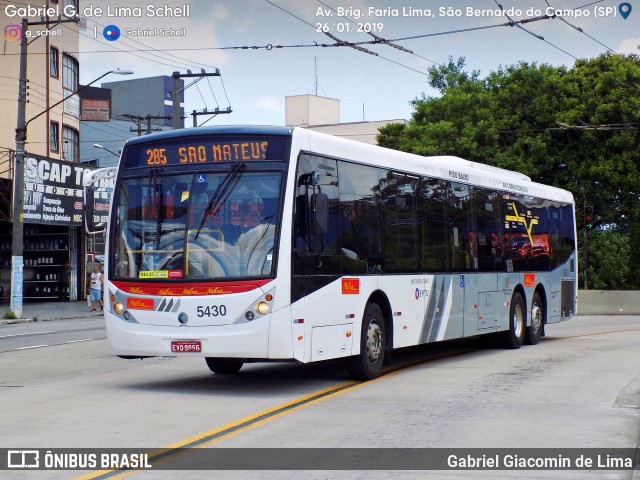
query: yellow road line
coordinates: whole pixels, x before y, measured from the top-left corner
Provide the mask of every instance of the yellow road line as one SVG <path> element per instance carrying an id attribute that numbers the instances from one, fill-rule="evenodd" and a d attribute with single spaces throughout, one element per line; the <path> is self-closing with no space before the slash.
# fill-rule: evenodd
<path id="1" fill-rule="evenodd" d="M 319 391 L 245 417 L 208 431 L 199 434 L 155 451 L 149 454 L 149 462 L 154 466 L 174 459 L 182 455 L 188 454 L 187 448 L 199 448 L 228 439 L 234 436 L 270 422 L 286 415 L 337 396 L 365 385 L 375 383 L 409 368 L 426 362 L 422 361 L 398 368 L 367 382 L 361 381 L 351 381 Z M 77 478 L 74 480 L 88 480 L 119 479 L 140 471 L 140 470 L 113 470 L 97 471 Z M 445 358 L 469 352 L 465 351 L 456 354 L 444 356 Z M 439 360 L 444 357 L 439 357 L 431 360 Z"/>
<path id="2" fill-rule="evenodd" d="M 167 460 L 183 453 L 181 450 L 187 448 L 194 448 L 223 438 L 249 428 L 255 424 L 263 424 L 309 405 L 311 405 L 344 392 L 364 383 L 353 381 L 334 386 L 296 399 L 278 406 L 267 409 L 194 436 L 150 453 L 149 460 L 152 464 Z M 134 473 L 136 470 L 101 470 L 78 478 L 75 480 L 86 480 L 112 478 L 121 478 L 120 475 Z"/>
<path id="3" fill-rule="evenodd" d="M 470 353 L 478 349 L 464 349 L 464 350 L 435 357 L 416 361 L 409 364 L 401 365 L 371 381 L 351 381 L 316 392 L 242 418 L 154 451 L 149 454 L 149 462 L 155 466 L 189 453 L 186 449 L 191 448 L 201 448 L 230 438 L 307 407 L 352 391 L 365 385 L 375 383 L 408 369 L 434 361 L 447 359 Z M 78 477 L 74 480 L 96 480 L 120 478 L 139 472 L 141 470 L 113 469 L 93 472 L 84 476 Z M 573 338 L 614 333 L 621 333 L 625 331 L 608 331 L 560 338 Z"/>
<path id="4" fill-rule="evenodd" d="M 624 330 L 612 330 L 600 332 L 595 332 L 591 333 L 559 337 L 554 337 L 557 339 L 562 339 L 577 338 L 595 336 L 606 335 L 618 333 L 625 333 L 629 332 L 640 331 L 640 329 L 626 329 Z"/>

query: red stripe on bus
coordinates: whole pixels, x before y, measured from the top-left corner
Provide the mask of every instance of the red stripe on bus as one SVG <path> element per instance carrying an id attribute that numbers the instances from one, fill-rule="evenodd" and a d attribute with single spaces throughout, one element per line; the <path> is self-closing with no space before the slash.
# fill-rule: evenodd
<path id="1" fill-rule="evenodd" d="M 272 280 L 253 280 L 251 281 L 242 281 L 230 283 L 222 282 L 196 283 L 182 283 L 178 284 L 172 283 L 154 284 L 134 282 L 127 282 L 117 281 L 113 282 L 115 287 L 125 292 L 133 294 L 171 296 L 196 296 L 213 295 L 232 294 L 248 292 L 260 288 Z"/>

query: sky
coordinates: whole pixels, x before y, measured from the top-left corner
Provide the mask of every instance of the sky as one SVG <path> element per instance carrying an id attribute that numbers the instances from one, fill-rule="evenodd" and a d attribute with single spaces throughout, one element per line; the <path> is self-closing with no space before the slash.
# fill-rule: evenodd
<path id="1" fill-rule="evenodd" d="M 479 69 L 482 76 L 500 67 L 522 62 L 572 66 L 576 58 L 596 57 L 610 49 L 618 53 L 640 53 L 640 1 L 630 0 L 627 19 L 620 14 L 620 2 L 585 0 L 498 0 L 515 21 L 546 14 L 548 9 L 562 12 L 570 25 L 556 18 L 527 23 L 525 29 L 507 26 L 490 27 L 508 22 L 495 0 L 190 0 L 143 1 L 80 0 L 80 13 L 87 21 L 80 38 L 80 83 L 88 83 L 109 70 L 119 68 L 135 71 L 129 78 L 169 75 L 174 71 L 220 71 L 222 77 L 207 77 L 185 91 L 185 111 L 231 107 L 233 112 L 210 119 L 206 125 L 235 124 L 284 125 L 284 97 L 290 95 L 313 94 L 339 99 L 341 103 L 341 122 L 411 118 L 411 101 L 420 95 L 435 96 L 439 93 L 428 86 L 426 72 L 429 67 L 447 62 L 449 57 L 465 57 L 469 69 Z M 367 53 L 345 46 L 335 47 L 336 40 L 322 33 L 323 29 L 345 42 L 368 42 L 374 38 L 359 29 L 373 29 L 375 34 L 411 51 L 402 51 L 386 44 L 362 45 Z M 166 12 L 165 8 L 183 7 L 172 17 L 149 16 L 148 6 Z M 108 42 L 102 34 L 107 25 L 116 25 L 121 33 L 117 40 Z M 126 35 L 128 28 L 138 32 L 155 28 L 157 35 L 137 36 Z M 185 36 L 160 36 L 160 29 L 172 29 Z M 111 74 L 103 81 L 118 81 L 120 77 Z M 209 117 L 199 117 L 200 124 Z"/>
<path id="2" fill-rule="evenodd" d="M 231 107 L 233 113 L 212 118 L 207 124 L 284 124 L 284 96 L 316 93 L 341 100 L 341 122 L 410 118 L 412 110 L 410 102 L 423 93 L 429 97 L 438 94 L 428 86 L 426 72 L 429 67 L 465 56 L 469 69 L 478 69 L 484 75 L 502 66 L 522 61 L 571 66 L 576 59 L 594 57 L 611 49 L 619 53 L 640 53 L 640 1 L 629 1 L 632 9 L 625 20 L 619 12 L 620 2 L 600 1 L 584 7 L 594 0 L 548 0 L 553 10 L 566 12 L 565 20 L 584 30 L 583 34 L 557 18 L 526 24 L 527 30 L 543 37 L 544 41 L 519 28 L 505 26 L 404 40 L 394 42 L 414 53 L 405 52 L 387 45 L 362 45 L 377 56 L 348 47 L 324 47 L 315 45 L 333 45 L 336 41 L 318 30 L 326 29 L 337 38 L 349 42 L 369 42 L 374 38 L 358 29 L 374 28 L 377 36 L 390 40 L 508 23 L 494 0 L 226 0 L 222 1 L 190 0 L 189 17 L 160 18 L 147 16 L 147 1 L 120 2 L 97 0 L 80 4 L 103 8 L 103 15 L 87 17 L 87 27 L 80 42 L 81 81 L 87 83 L 111 68 L 132 69 L 136 76 L 170 75 L 175 69 L 181 72 L 220 69 L 221 78 L 209 77 L 186 90 L 186 111 Z M 102 37 L 104 25 L 116 24 L 122 32 L 127 28 L 185 28 L 185 37 L 123 36 L 112 43 Z M 549 7 L 545 0 L 499 0 L 506 11 L 513 8 L 512 18 L 516 20 L 544 14 Z M 141 8 L 141 17 L 132 17 L 114 7 L 122 5 Z M 183 0 L 165 4 L 172 7 L 183 6 Z M 231 49 L 227 47 L 250 47 L 246 49 Z M 96 53 L 100 49 L 111 53 Z"/>

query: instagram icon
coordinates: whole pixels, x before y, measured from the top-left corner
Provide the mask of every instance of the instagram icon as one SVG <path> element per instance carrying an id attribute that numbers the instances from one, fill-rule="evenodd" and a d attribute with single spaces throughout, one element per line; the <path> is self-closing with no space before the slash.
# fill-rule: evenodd
<path id="1" fill-rule="evenodd" d="M 22 25 L 6 25 L 4 29 L 4 37 L 6 41 L 13 42 L 19 42 L 22 37 Z"/>

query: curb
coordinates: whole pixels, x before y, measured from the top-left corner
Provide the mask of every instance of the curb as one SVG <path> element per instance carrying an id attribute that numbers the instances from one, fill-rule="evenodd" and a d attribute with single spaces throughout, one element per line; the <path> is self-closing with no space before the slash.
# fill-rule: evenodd
<path id="1" fill-rule="evenodd" d="M 34 320 L 31 318 L 20 318 L 18 319 L 4 319 L 0 320 L 0 325 L 4 325 L 17 324 L 33 322 Z"/>
<path id="2" fill-rule="evenodd" d="M 83 315 L 52 317 L 40 318 L 38 316 L 36 321 L 34 318 L 27 318 L 5 319 L 0 319 L 0 325 L 7 325 L 29 323 L 41 322 L 62 320 L 73 319 L 82 319 L 96 317 L 103 317 L 103 312 L 97 314 L 92 315 L 93 312 L 87 312 L 87 315 Z"/>

